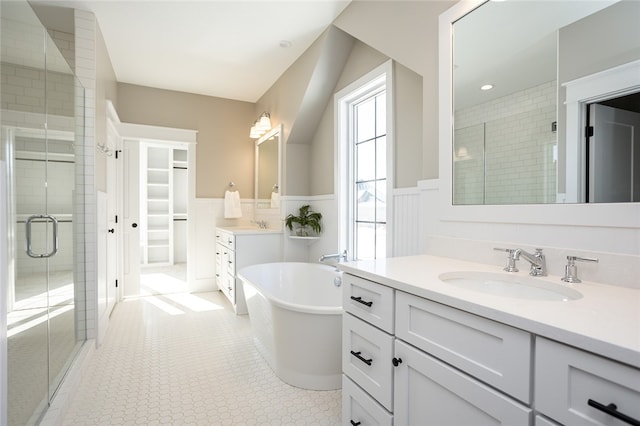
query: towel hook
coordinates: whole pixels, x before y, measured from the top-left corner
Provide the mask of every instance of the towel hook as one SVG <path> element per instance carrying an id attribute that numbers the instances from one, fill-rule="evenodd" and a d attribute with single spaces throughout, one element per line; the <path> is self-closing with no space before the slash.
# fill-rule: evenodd
<path id="1" fill-rule="evenodd" d="M 235 183 L 232 181 L 230 181 L 228 185 L 230 188 L 235 187 Z"/>

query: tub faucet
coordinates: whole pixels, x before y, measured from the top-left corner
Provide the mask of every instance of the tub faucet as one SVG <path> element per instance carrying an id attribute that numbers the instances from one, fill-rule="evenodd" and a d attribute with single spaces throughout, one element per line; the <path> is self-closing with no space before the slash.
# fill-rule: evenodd
<path id="1" fill-rule="evenodd" d="M 507 260 L 507 265 L 503 270 L 510 272 L 518 272 L 516 265 L 516 261 L 520 260 L 520 255 L 531 264 L 530 271 L 531 276 L 547 276 L 546 260 L 541 248 L 536 248 L 534 254 L 529 253 L 521 248 L 511 249 L 495 248 L 495 250 L 504 251 L 508 253 Z"/>
<path id="2" fill-rule="evenodd" d="M 328 254 L 323 255 L 319 258 L 319 262 L 324 263 L 326 259 L 327 260 L 332 259 L 337 259 L 337 263 L 341 261 L 339 260 L 343 258 L 346 262 L 347 260 L 348 254 L 346 248 L 342 253 Z"/>

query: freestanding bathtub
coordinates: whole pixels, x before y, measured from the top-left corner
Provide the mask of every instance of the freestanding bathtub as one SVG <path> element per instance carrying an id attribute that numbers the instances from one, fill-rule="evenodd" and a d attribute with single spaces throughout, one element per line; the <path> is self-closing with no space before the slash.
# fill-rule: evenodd
<path id="1" fill-rule="evenodd" d="M 340 389 L 341 385 L 341 345 L 342 299 L 341 273 L 327 265 L 308 263 L 283 262 L 254 265 L 243 268 L 238 274 L 242 282 L 254 336 L 254 342 L 258 350 L 280 379 L 291 385 L 305 389 L 322 390 Z"/>

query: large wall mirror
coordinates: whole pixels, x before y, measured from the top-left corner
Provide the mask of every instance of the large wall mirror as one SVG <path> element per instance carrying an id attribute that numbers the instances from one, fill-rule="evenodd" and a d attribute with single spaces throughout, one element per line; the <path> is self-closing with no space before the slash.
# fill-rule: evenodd
<path id="1" fill-rule="evenodd" d="M 449 150 L 450 155 L 452 203 L 456 205 L 492 205 L 560 203 L 617 203 L 640 202 L 640 2 L 635 0 L 549 1 L 541 2 L 509 0 L 508 1 L 468 2 L 450 22 L 451 52 L 448 73 L 452 78 L 453 97 L 451 107 L 453 119 Z"/>
<path id="2" fill-rule="evenodd" d="M 280 208 L 280 184 L 281 169 L 280 151 L 282 131 L 282 124 L 275 127 L 256 141 L 255 150 L 255 192 L 256 208 L 261 209 Z"/>
<path id="3" fill-rule="evenodd" d="M 503 1 L 461 0 L 439 17 L 439 187 L 441 219 L 445 221 L 512 224 L 610 227 L 640 229 L 640 202 L 607 201 L 591 202 L 587 198 L 588 175 L 586 129 L 588 107 L 594 103 L 608 103 L 617 109 L 630 108 L 628 104 L 637 104 L 637 93 L 640 89 L 640 29 L 637 24 L 640 2 L 629 0 L 603 2 L 570 0 L 536 2 L 516 0 Z M 539 125 L 544 138 L 535 145 L 542 158 L 529 151 L 533 142 L 523 142 L 526 132 L 515 124 L 519 121 L 532 122 L 524 117 L 523 105 L 501 105 L 504 111 L 515 115 L 513 140 L 518 139 L 518 145 L 508 149 L 491 147 L 486 136 L 497 132 L 508 118 L 489 116 L 490 111 L 482 107 L 522 92 L 514 101 L 522 100 L 527 90 L 547 91 L 553 101 L 542 114 Z M 520 178 L 522 183 L 506 190 L 502 199 L 489 199 L 487 182 L 493 182 L 490 173 L 504 172 L 500 180 L 510 183 Z M 543 188 L 534 192 L 519 175 L 529 168 L 538 169 L 526 179 Z M 640 174 L 636 157 L 615 154 L 626 160 L 636 176 Z M 558 18 L 563 6 L 575 6 L 572 17 Z M 527 84 L 522 77 L 530 71 L 540 79 Z M 482 137 L 477 146 L 462 143 L 465 137 L 471 140 Z M 477 157 L 478 176 L 470 176 L 473 162 Z M 489 157 L 495 154 L 496 162 L 501 154 L 507 160 L 494 165 Z M 472 108 L 484 117 L 473 123 Z M 493 84 L 493 90 L 481 91 L 480 85 Z M 527 166 L 515 163 L 537 157 Z M 548 28 L 546 37 L 540 34 L 539 27 Z M 522 58 L 533 58 L 533 62 L 511 61 Z M 544 49 L 557 46 L 556 54 Z M 615 20 L 604 19 L 611 14 L 616 14 Z M 535 29 L 537 38 L 529 36 Z M 620 39 L 620 32 L 629 34 Z"/>

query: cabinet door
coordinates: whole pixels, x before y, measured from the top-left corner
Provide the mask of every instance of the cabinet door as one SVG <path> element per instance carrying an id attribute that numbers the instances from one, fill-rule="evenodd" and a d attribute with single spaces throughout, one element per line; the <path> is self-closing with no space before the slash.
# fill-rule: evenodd
<path id="1" fill-rule="evenodd" d="M 626 423 L 605 412 L 610 404 L 615 405 L 615 411 L 640 422 L 640 370 L 554 341 L 538 337 L 536 341 L 536 384 L 535 397 L 537 410 L 563 424 L 625 425 L 633 423 Z M 600 403 L 600 409 L 593 406 Z"/>
<path id="2" fill-rule="evenodd" d="M 472 425 L 476 426 L 489 425 L 532 425 L 532 410 L 463 373 L 408 345 L 400 340 L 395 341 L 395 358 L 401 360 L 394 374 L 394 424 L 398 426 L 405 425 Z"/>

